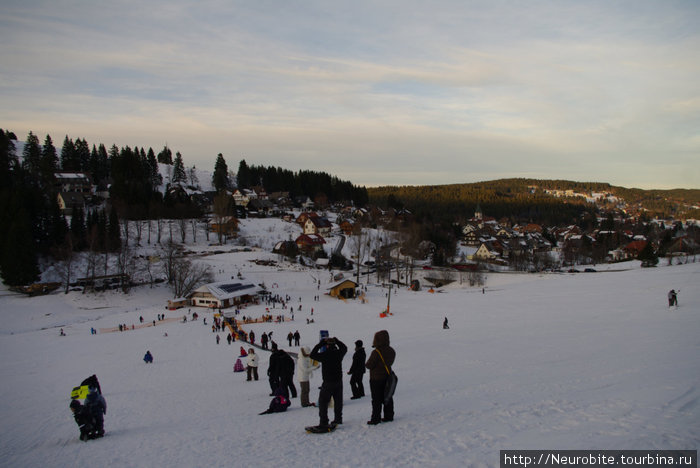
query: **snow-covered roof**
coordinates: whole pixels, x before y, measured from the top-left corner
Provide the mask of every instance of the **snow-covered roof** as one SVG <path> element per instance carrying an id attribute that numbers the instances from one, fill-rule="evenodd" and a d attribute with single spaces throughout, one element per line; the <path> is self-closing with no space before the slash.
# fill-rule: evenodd
<path id="1" fill-rule="evenodd" d="M 257 294 L 264 290 L 261 287 L 251 284 L 233 283 L 229 281 L 222 282 L 212 283 L 201 286 L 193 292 L 197 293 L 209 293 L 219 300 L 224 300 L 242 296 L 245 295 Z"/>

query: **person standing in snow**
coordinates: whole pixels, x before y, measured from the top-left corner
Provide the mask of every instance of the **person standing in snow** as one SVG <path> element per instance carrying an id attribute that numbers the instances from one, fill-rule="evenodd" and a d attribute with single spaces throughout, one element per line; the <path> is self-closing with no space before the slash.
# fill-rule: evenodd
<path id="1" fill-rule="evenodd" d="M 302 407 L 315 406 L 315 404 L 310 402 L 309 398 L 310 388 L 310 379 L 314 370 L 318 369 L 319 365 L 313 363 L 309 356 L 310 350 L 307 346 L 303 346 L 300 350 L 297 360 L 297 378 L 300 384 L 300 398 Z"/>
<path id="2" fill-rule="evenodd" d="M 264 331 L 261 337 L 261 345 L 262 349 L 267 350 L 268 348 L 268 336 Z"/>
<path id="3" fill-rule="evenodd" d="M 294 338 L 294 336 L 291 331 L 290 331 L 287 336 L 287 337 L 289 344 L 290 348 L 292 346 L 292 342 Z"/>
<path id="4" fill-rule="evenodd" d="M 342 360 L 347 351 L 347 346 L 335 337 L 331 338 L 326 338 L 314 346 L 310 354 L 310 358 L 321 363 L 322 367 L 322 376 L 323 380 L 319 396 L 318 404 L 319 408 L 320 427 L 329 427 L 328 412 L 328 406 L 331 398 L 334 398 L 334 419 L 331 424 L 342 424 L 343 396 L 343 383 Z M 326 347 L 325 351 L 321 352 L 322 347 Z"/>
<path id="5" fill-rule="evenodd" d="M 673 289 L 669 291 L 668 295 L 668 299 L 669 307 L 678 305 L 677 300 L 677 292 Z"/>
<path id="6" fill-rule="evenodd" d="M 443 323 L 443 329 L 449 329 L 448 321 L 447 317 L 445 317 Z"/>
<path id="7" fill-rule="evenodd" d="M 94 437 L 97 438 L 104 436 L 104 415 L 106 415 L 106 410 L 107 406 L 104 397 L 98 392 L 97 388 L 91 386 L 87 397 L 85 400 L 85 405 L 94 419 Z"/>
<path id="8" fill-rule="evenodd" d="M 355 351 L 353 355 L 351 366 L 347 374 L 351 376 L 350 383 L 352 394 L 351 400 L 358 399 L 365 396 L 363 381 L 363 377 L 366 370 L 365 365 L 366 354 L 364 349 L 362 340 L 357 340 L 355 343 Z"/>
<path id="9" fill-rule="evenodd" d="M 279 360 L 280 356 L 277 344 L 273 341 L 271 346 L 272 350 L 269 360 L 268 369 L 267 371 L 268 379 L 271 390 L 270 396 L 274 396 L 274 393 L 280 385 L 279 368 Z"/>
<path id="10" fill-rule="evenodd" d="M 300 334 L 298 330 L 296 330 L 293 336 L 294 338 L 294 344 L 295 346 L 299 346 L 300 344 Z"/>
<path id="11" fill-rule="evenodd" d="M 251 381 L 252 376 L 256 382 L 258 379 L 258 357 L 255 353 L 253 348 L 250 348 L 248 353 L 247 360 L 247 381 Z"/>
<path id="12" fill-rule="evenodd" d="M 279 383 L 282 388 L 291 395 L 291 398 L 297 398 L 297 390 L 293 382 L 295 362 L 293 358 L 288 353 L 283 350 L 279 350 L 279 356 L 278 367 Z"/>
<path id="13" fill-rule="evenodd" d="M 390 338 L 387 330 L 381 330 L 375 334 L 372 346 L 374 348 L 366 364 L 366 368 L 369 369 L 369 377 L 371 394 L 372 410 L 371 417 L 367 424 L 374 425 L 384 422 L 393 421 L 394 415 L 394 407 L 393 398 L 386 402 L 384 400 L 384 394 L 387 380 L 391 367 L 395 360 L 396 353 L 390 345 Z M 381 419 L 382 407 L 384 412 L 384 417 Z"/>
<path id="14" fill-rule="evenodd" d="M 86 441 L 91 438 L 93 438 L 94 426 L 94 420 L 88 408 L 84 406 L 77 400 L 72 400 L 69 406 L 73 414 L 75 421 L 78 426 L 80 431 L 80 435 L 79 437 L 81 441 Z"/>

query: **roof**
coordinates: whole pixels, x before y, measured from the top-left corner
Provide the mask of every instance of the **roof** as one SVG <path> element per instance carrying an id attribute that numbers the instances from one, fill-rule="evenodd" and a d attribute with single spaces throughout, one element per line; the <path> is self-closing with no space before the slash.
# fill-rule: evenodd
<path id="1" fill-rule="evenodd" d="M 225 282 L 218 282 L 204 285 L 194 291 L 196 293 L 209 293 L 219 300 L 224 300 L 247 295 L 260 293 L 263 289 L 260 287 L 253 284 L 248 284 Z"/>

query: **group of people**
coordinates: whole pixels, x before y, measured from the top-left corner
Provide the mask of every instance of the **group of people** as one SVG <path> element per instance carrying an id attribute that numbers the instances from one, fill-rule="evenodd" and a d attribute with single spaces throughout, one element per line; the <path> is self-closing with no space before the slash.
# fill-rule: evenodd
<path id="1" fill-rule="evenodd" d="M 322 381 L 318 398 L 319 422 L 318 429 L 323 430 L 343 423 L 343 378 L 342 361 L 348 350 L 347 346 L 336 337 L 323 339 L 311 349 L 306 346 L 301 346 L 296 363 L 296 376 L 300 386 L 300 402 L 302 407 L 317 406 L 309 399 L 311 374 L 321 367 Z M 363 379 L 365 373 L 368 369 L 372 411 L 367 424 L 373 425 L 394 420 L 393 398 L 385 394 L 387 383 L 396 354 L 390 344 L 389 331 L 383 330 L 375 334 L 372 345 L 373 349 L 368 359 L 366 355 L 362 340 L 356 340 L 352 363 L 346 375 L 351 375 L 350 384 L 353 400 L 365 397 Z M 289 406 L 289 398 L 297 398 L 297 389 L 293 381 L 295 370 L 295 363 L 291 356 L 272 342 L 272 352 L 267 373 L 273 399 L 268 409 L 261 414 L 283 411 Z M 247 353 L 248 375 L 247 380 L 257 379 L 258 357 L 252 348 Z M 334 417 L 331 421 L 328 414 L 331 398 L 334 402 L 333 409 Z"/>

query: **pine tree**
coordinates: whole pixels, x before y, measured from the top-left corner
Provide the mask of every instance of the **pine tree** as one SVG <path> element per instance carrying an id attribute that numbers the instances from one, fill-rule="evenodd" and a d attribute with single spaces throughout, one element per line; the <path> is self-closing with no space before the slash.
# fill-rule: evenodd
<path id="1" fill-rule="evenodd" d="M 112 206 L 109 217 L 107 236 L 108 245 L 107 247 L 109 251 L 119 251 L 121 247 L 121 237 L 119 221 L 116 208 Z"/>
<path id="2" fill-rule="evenodd" d="M 236 177 L 237 181 L 237 188 L 242 189 L 250 188 L 251 184 L 251 173 L 245 160 L 241 160 L 239 164 L 238 172 Z"/>
<path id="3" fill-rule="evenodd" d="M 212 183 L 216 191 L 220 192 L 229 188 L 228 169 L 226 162 L 222 154 L 219 153 L 216 160 L 215 164 L 214 171 L 212 178 Z"/>
<path id="4" fill-rule="evenodd" d="M 187 177 L 182 158 L 180 152 L 176 152 L 176 157 L 173 163 L 171 182 L 174 184 L 179 184 L 186 183 Z"/>
<path id="5" fill-rule="evenodd" d="M 30 218 L 21 200 L 17 197 L 13 197 L 15 202 L 11 210 L 14 214 L 4 237 L 4 243 L 0 250 L 0 273 L 5 283 L 10 286 L 28 285 L 38 280 L 40 272 L 38 265 L 36 244 L 33 238 Z"/>
<path id="6" fill-rule="evenodd" d="M 173 164 L 172 155 L 172 151 L 168 148 L 167 144 L 159 154 L 158 153 L 157 160 L 158 162 L 164 164 L 172 165 Z"/>
<path id="7" fill-rule="evenodd" d="M 74 170 L 81 172 L 89 170 L 90 154 L 90 149 L 87 141 L 83 138 L 84 139 L 76 139 L 74 147 L 75 153 L 75 157 L 77 164 L 77 168 Z"/>
<path id="8" fill-rule="evenodd" d="M 61 167 L 63 171 L 79 171 L 79 162 L 76 157 L 75 146 L 72 140 L 66 134 L 61 151 Z"/>
<path id="9" fill-rule="evenodd" d="M 31 176 L 38 180 L 41 172 L 41 149 L 38 138 L 30 131 L 27 137 L 23 151 L 23 166 Z"/>
<path id="10" fill-rule="evenodd" d="M 54 175 L 58 167 L 58 158 L 56 149 L 53 144 L 50 135 L 47 134 L 43 145 L 40 166 L 41 180 L 43 188 L 53 193 L 55 192 L 53 187 Z"/>

